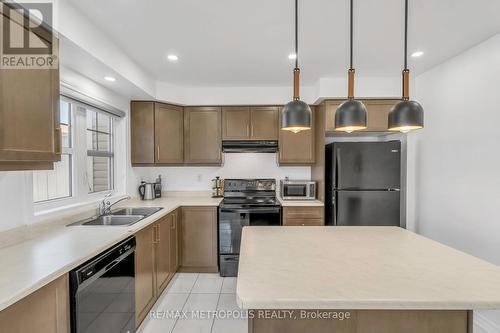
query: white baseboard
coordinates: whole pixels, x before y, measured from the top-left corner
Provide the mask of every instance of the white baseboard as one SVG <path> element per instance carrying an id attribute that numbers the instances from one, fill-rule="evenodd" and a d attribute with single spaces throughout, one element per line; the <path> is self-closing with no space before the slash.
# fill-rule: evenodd
<path id="1" fill-rule="evenodd" d="M 475 329 L 477 327 L 479 330 L 474 329 L 474 333 L 500 333 L 500 326 L 490 320 L 483 315 L 480 314 L 476 312 L 474 312 L 473 319 Z"/>

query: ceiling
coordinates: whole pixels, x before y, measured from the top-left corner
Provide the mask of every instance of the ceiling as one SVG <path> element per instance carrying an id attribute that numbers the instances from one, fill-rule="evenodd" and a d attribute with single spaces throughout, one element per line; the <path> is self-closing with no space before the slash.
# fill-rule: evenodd
<path id="1" fill-rule="evenodd" d="M 277 86 L 290 84 L 293 62 L 287 58 L 293 50 L 293 24 L 294 2 L 290 0 L 147 0 L 68 0 L 85 15 L 139 65 L 160 81 L 189 86 Z M 420 50 L 426 52 L 421 58 L 410 58 L 410 68 L 413 73 L 420 73 L 500 32 L 500 0 L 412 0 L 410 6 L 409 52 Z M 321 77 L 345 76 L 348 65 L 348 0 L 299 0 L 299 50 L 303 84 L 312 85 Z M 357 0 L 355 4 L 355 67 L 358 76 L 399 76 L 402 66 L 403 0 Z M 169 53 L 180 56 L 176 63 L 169 62 L 166 57 Z"/>

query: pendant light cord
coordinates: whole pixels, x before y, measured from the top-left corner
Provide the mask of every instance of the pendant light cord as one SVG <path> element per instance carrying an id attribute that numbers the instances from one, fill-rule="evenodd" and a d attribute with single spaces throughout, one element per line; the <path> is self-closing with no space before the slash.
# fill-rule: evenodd
<path id="1" fill-rule="evenodd" d="M 405 23 L 404 34 L 405 34 L 404 41 L 404 69 L 406 70 L 408 69 L 407 58 L 408 58 L 407 51 L 408 30 L 408 0 L 405 0 Z"/>
<path id="2" fill-rule="evenodd" d="M 353 0 L 350 0 L 350 69 L 353 69 Z"/>
<path id="3" fill-rule="evenodd" d="M 298 68 L 298 61 L 299 57 L 298 52 L 298 0 L 295 0 L 295 56 L 296 54 L 295 63 L 295 68 Z"/>

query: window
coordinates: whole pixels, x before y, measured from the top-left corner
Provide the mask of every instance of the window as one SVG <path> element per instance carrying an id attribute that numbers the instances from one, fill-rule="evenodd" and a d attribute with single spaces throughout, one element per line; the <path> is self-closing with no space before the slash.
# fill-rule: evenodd
<path id="1" fill-rule="evenodd" d="M 71 198 L 82 199 L 94 193 L 111 190 L 115 187 L 113 183 L 114 171 L 114 150 L 113 129 L 115 118 L 106 112 L 65 97 L 61 97 L 60 108 L 60 117 L 62 137 L 62 150 L 61 161 L 54 164 L 54 170 L 33 172 L 33 194 L 34 202 L 41 203 L 57 199 Z"/>
<path id="2" fill-rule="evenodd" d="M 65 100 L 61 100 L 60 105 L 60 122 L 62 142 L 62 148 L 61 161 L 54 163 L 54 170 L 34 171 L 33 178 L 33 194 L 34 202 L 39 202 L 63 198 L 72 196 L 72 158 L 73 154 L 72 143 L 72 115 L 71 104 Z"/>
<path id="3" fill-rule="evenodd" d="M 89 193 L 111 190 L 113 181 L 113 162 L 112 139 L 112 117 L 97 111 L 87 110 L 86 116 L 87 122 L 87 173 L 88 189 Z"/>

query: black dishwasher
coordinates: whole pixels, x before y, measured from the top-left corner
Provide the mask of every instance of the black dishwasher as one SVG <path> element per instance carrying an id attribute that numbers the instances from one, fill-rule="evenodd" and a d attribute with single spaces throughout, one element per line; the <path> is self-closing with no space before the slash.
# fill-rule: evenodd
<path id="1" fill-rule="evenodd" d="M 70 272 L 71 333 L 135 333 L 135 238 L 131 237 L 102 253 Z"/>

